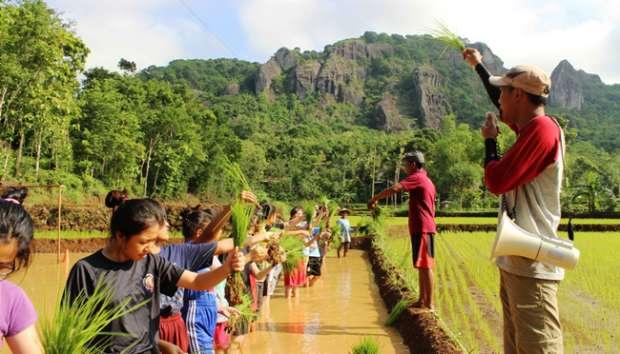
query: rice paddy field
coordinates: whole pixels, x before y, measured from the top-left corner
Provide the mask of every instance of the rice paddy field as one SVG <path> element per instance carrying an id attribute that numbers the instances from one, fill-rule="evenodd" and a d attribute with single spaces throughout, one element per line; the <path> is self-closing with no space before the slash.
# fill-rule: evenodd
<path id="1" fill-rule="evenodd" d="M 502 329 L 501 306 L 499 296 L 499 272 L 489 257 L 495 233 L 442 233 L 436 236 L 435 298 L 438 316 L 450 333 L 469 353 L 494 353 L 502 351 Z M 566 272 L 565 280 L 560 283 L 559 294 L 559 303 L 564 336 L 565 353 L 619 353 L 620 347 L 620 262 L 615 251 L 620 248 L 620 232 L 598 233 L 578 232 L 575 243 L 581 252 L 581 258 L 576 268 Z M 405 276 L 407 285 L 412 291 L 417 292 L 417 273 L 411 266 L 411 248 L 406 228 L 402 227 L 402 232 L 395 232 L 392 226 L 390 235 L 379 239 L 378 244 L 393 263 Z M 387 223 L 394 225 L 393 221 Z"/>

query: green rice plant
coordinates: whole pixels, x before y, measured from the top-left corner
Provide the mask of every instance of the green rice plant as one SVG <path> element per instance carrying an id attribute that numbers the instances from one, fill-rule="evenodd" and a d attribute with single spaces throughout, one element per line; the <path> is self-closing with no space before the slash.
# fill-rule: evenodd
<path id="1" fill-rule="evenodd" d="M 234 186 L 236 194 L 244 190 L 251 190 L 250 185 L 245 175 L 238 164 L 229 160 L 228 157 L 224 157 L 224 162 L 223 160 L 222 166 L 224 174 L 228 177 L 228 181 Z"/>
<path id="2" fill-rule="evenodd" d="M 286 261 L 282 263 L 283 269 L 285 272 L 289 273 L 296 268 L 299 262 L 303 257 L 303 249 L 304 245 L 302 241 L 294 236 L 288 236 L 284 235 L 279 241 L 279 245 L 285 250 L 286 254 Z"/>
<path id="3" fill-rule="evenodd" d="M 248 332 L 250 323 L 257 319 L 257 314 L 251 309 L 252 300 L 249 294 L 245 293 L 241 296 L 241 302 L 233 307 L 239 312 L 231 316 L 228 323 L 233 332 L 239 335 L 244 334 Z"/>
<path id="4" fill-rule="evenodd" d="M 247 238 L 248 232 L 249 227 L 251 222 L 254 207 L 239 201 L 233 204 L 231 208 L 231 214 L 232 236 L 234 241 L 234 245 L 238 247 L 243 247 Z"/>
<path id="5" fill-rule="evenodd" d="M 307 202 L 303 204 L 304 217 L 309 227 L 312 227 L 310 226 L 314 218 L 316 210 L 316 205 L 312 202 Z"/>
<path id="6" fill-rule="evenodd" d="M 234 245 L 237 247 L 243 247 L 247 239 L 248 229 L 250 225 L 254 207 L 238 201 L 233 204 L 231 208 L 231 216 L 232 234 Z M 228 289 L 229 301 L 233 306 L 240 304 L 242 300 L 242 296 L 245 287 L 241 273 L 234 271 L 229 277 Z"/>
<path id="7" fill-rule="evenodd" d="M 386 326 L 390 326 L 394 325 L 402 313 L 404 311 L 412 305 L 415 301 L 415 299 L 411 297 L 407 297 L 400 300 L 392 309 L 385 323 Z"/>
<path id="8" fill-rule="evenodd" d="M 352 348 L 352 354 L 379 354 L 379 346 L 375 339 L 374 339 L 370 337 L 364 337 L 359 343 Z"/>
<path id="9" fill-rule="evenodd" d="M 464 43 L 459 36 L 454 33 L 444 24 L 439 21 L 436 21 L 438 26 L 430 31 L 432 36 L 437 40 L 438 40 L 447 46 L 440 55 L 441 58 L 446 49 L 450 47 L 459 50 L 459 52 L 463 52 L 466 48 Z"/>
<path id="10" fill-rule="evenodd" d="M 114 306 L 112 302 L 113 290 L 105 285 L 104 281 L 99 281 L 92 294 L 88 295 L 83 290 L 73 301 L 63 300 L 59 301 L 54 314 L 41 322 L 40 333 L 44 352 L 48 354 L 91 354 L 102 353 L 114 336 L 125 336 L 128 334 L 105 332 L 106 327 L 113 321 L 126 315 L 145 305 L 150 299 L 128 308 L 129 297 L 119 304 Z"/>

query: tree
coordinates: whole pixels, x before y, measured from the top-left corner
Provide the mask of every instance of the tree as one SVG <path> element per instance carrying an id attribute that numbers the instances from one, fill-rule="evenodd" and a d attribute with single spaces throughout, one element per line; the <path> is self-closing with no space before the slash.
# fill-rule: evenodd
<path id="1" fill-rule="evenodd" d="M 127 60 L 123 58 L 121 58 L 118 63 L 118 67 L 123 71 L 132 74 L 136 72 L 137 68 L 137 66 L 135 62 Z"/>

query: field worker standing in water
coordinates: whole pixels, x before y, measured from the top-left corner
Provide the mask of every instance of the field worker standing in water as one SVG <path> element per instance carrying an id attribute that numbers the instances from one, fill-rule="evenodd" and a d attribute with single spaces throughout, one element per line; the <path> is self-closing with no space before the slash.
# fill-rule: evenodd
<path id="1" fill-rule="evenodd" d="M 408 224 L 412 247 L 413 266 L 419 270 L 419 290 L 420 298 L 413 306 L 429 309 L 433 309 L 433 274 L 432 270 L 434 266 L 434 236 L 436 232 L 435 215 L 435 208 L 434 204 L 436 191 L 433 183 L 428 176 L 424 167 L 425 162 L 424 155 L 418 151 L 405 153 L 402 160 L 402 168 L 408 176 L 398 183 L 374 196 L 368 203 L 369 209 L 374 209 L 379 201 L 392 195 L 404 191 L 409 192 L 409 199 Z"/>
<path id="2" fill-rule="evenodd" d="M 564 147 L 563 133 L 556 120 L 546 115 L 545 108 L 552 81 L 542 69 L 529 65 L 520 65 L 510 69 L 504 76 L 491 76 L 482 64 L 482 57 L 476 49 L 468 48 L 463 53 L 464 58 L 479 74 L 491 99 L 501 112 L 501 119 L 518 135 L 515 143 L 501 158 L 498 153 L 496 139 L 499 132 L 495 120 L 488 119 L 481 131 L 485 142 L 485 184 L 492 193 L 502 196 L 503 206 L 520 227 L 535 234 L 556 237 L 560 219 L 560 192 L 563 173 Z M 557 298 L 558 285 L 564 276 L 564 269 L 518 256 L 501 256 L 496 259 L 500 272 L 500 294 L 503 310 L 504 353 L 563 353 L 563 340 Z"/>

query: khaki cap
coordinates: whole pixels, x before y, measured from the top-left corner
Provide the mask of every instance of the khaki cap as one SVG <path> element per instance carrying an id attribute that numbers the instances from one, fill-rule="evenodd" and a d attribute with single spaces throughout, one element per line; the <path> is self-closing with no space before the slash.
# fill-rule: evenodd
<path id="1" fill-rule="evenodd" d="M 509 86 L 521 89 L 528 93 L 539 96 L 548 97 L 551 85 L 551 81 L 549 77 L 541 68 L 531 65 L 519 65 L 510 69 L 507 73 L 502 76 L 491 76 L 489 79 L 490 84 L 498 87 L 505 86 Z"/>

